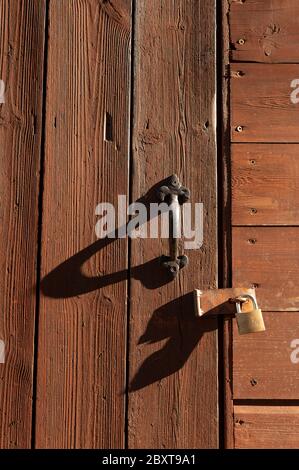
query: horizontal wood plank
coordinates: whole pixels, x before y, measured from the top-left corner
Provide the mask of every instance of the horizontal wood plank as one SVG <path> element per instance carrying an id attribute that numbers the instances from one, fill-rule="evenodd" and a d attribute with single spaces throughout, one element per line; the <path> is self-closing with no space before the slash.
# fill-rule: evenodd
<path id="1" fill-rule="evenodd" d="M 234 399 L 299 399 L 299 312 L 264 312 L 263 316 L 267 331 L 239 336 L 236 321 L 234 321 L 233 338 L 233 393 Z"/>
<path id="2" fill-rule="evenodd" d="M 231 136 L 233 142 L 299 142 L 299 107 L 297 90 L 299 86 L 299 65 L 291 64 L 287 65 L 281 64 L 250 64 L 243 63 L 231 65 Z M 298 84 L 294 85 L 294 80 L 298 80 Z"/>
<path id="3" fill-rule="evenodd" d="M 243 449 L 262 449 L 266 448 L 279 449 L 289 448 L 298 449 L 299 445 L 299 406 L 236 406 L 234 409 L 234 424 L 235 448 Z"/>
<path id="4" fill-rule="evenodd" d="M 232 224 L 237 225 L 299 225 L 299 145 L 295 144 L 232 144 Z"/>
<path id="5" fill-rule="evenodd" d="M 229 18 L 231 38 L 231 58 L 235 61 L 248 61 L 278 63 L 299 62 L 299 4 L 298 0 L 247 0 L 243 2 L 239 1 L 234 1 L 230 2 L 230 11 Z"/>
<path id="6" fill-rule="evenodd" d="M 293 227 L 234 227 L 232 236 L 233 252 L 233 283 L 234 287 L 251 286 L 257 287 L 256 294 L 260 305 L 264 310 L 273 311 L 294 311 L 299 310 L 299 228 Z"/>

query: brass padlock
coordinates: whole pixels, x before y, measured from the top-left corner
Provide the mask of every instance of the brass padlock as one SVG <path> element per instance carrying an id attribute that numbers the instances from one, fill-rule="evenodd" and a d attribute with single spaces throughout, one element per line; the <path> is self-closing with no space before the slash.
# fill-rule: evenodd
<path id="1" fill-rule="evenodd" d="M 240 335 L 245 334 L 265 331 L 265 327 L 262 312 L 258 307 L 257 302 L 254 296 L 247 294 L 243 296 L 235 299 L 237 310 L 236 317 L 238 329 Z M 254 307 L 254 309 L 250 311 L 246 312 L 242 312 L 242 303 L 246 302 L 247 299 L 251 300 Z"/>

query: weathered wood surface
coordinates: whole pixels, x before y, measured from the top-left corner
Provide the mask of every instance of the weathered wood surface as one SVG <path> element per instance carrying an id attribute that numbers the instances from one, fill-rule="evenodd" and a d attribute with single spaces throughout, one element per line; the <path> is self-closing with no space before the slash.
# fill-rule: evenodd
<path id="1" fill-rule="evenodd" d="M 175 281 L 167 282 L 157 259 L 168 251 L 167 240 L 150 239 L 132 240 L 132 269 L 130 333 L 130 379 L 128 443 L 131 448 L 210 448 L 218 446 L 217 320 L 208 320 L 200 324 L 195 320 L 192 291 L 195 287 L 215 288 L 217 276 L 216 221 L 216 163 L 214 118 L 215 70 L 215 1 L 204 2 L 180 0 L 173 2 L 139 0 L 136 5 L 136 58 L 135 73 L 133 143 L 133 200 L 140 198 L 160 181 L 174 173 L 178 174 L 181 180 L 191 191 L 192 202 L 204 202 L 204 243 L 201 249 L 189 251 L 189 266 L 183 270 Z"/>
<path id="2" fill-rule="evenodd" d="M 125 388 L 127 301 L 127 239 L 96 240 L 95 225 L 98 219 L 95 215 L 96 204 L 109 201 L 117 206 L 117 194 L 127 194 L 128 141 L 130 66 L 129 53 L 131 14 L 129 0 L 71 2 L 67 0 L 52 0 L 50 4 L 49 19 L 45 173 L 42 242 L 42 292 L 40 312 L 38 345 L 36 443 L 37 448 L 122 448 L 125 442 Z M 107 114 L 112 128 L 104 130 Z"/>
<path id="3" fill-rule="evenodd" d="M 299 406 L 236 406 L 234 409 L 235 429 L 234 433 L 235 437 L 235 447 L 241 449 L 294 449 L 298 449 L 299 445 Z"/>
<path id="4" fill-rule="evenodd" d="M 221 14 L 221 27 L 218 23 L 218 30 L 222 37 L 218 43 L 221 47 L 221 53 L 218 58 L 222 57 L 221 72 L 221 81 L 218 82 L 218 86 L 221 86 L 222 99 L 218 104 L 221 117 L 217 124 L 218 134 L 221 138 L 221 152 L 218 153 L 219 169 L 218 173 L 221 184 L 219 189 L 220 199 L 218 203 L 219 217 L 221 228 L 219 232 L 218 246 L 219 262 L 219 282 L 221 287 L 231 287 L 231 170 L 230 147 L 230 84 L 229 79 L 230 45 L 229 14 L 230 6 L 228 1 L 224 0 L 218 4 L 218 10 Z M 220 436 L 220 446 L 226 448 L 234 448 L 233 405 L 231 379 L 232 355 L 232 340 L 231 336 L 232 326 L 232 320 L 223 320 L 219 324 L 220 335 L 223 334 L 223 342 L 222 347 L 219 352 L 219 371 L 223 370 L 223 374 L 219 378 L 219 383 L 223 385 L 223 393 L 219 403 L 220 414 L 222 411 L 223 426 Z"/>
<path id="5" fill-rule="evenodd" d="M 232 159 L 232 224 L 237 225 L 299 225 L 299 207 L 298 203 L 299 197 L 299 145 L 293 144 L 233 144 L 231 153 Z"/>
<path id="6" fill-rule="evenodd" d="M 299 387 L 298 374 L 298 363 L 292 362 L 292 357 L 297 360 L 297 352 L 292 341 L 296 340 L 299 302 L 298 289 L 298 229 L 299 213 L 297 209 L 298 191 L 299 187 L 297 182 L 299 141 L 298 126 L 299 111 L 298 102 L 299 66 L 290 63 L 299 63 L 298 47 L 299 3 L 294 0 L 253 0 L 239 1 L 230 0 L 229 5 L 229 15 L 231 51 L 230 84 L 231 136 L 232 220 L 232 286 L 255 286 L 258 301 L 264 312 L 266 332 L 239 336 L 236 324 L 233 320 L 232 356 L 227 355 L 227 360 L 231 360 L 232 374 L 227 378 L 233 386 L 233 400 L 251 400 L 247 406 L 234 406 L 234 448 L 298 448 L 298 406 L 270 406 L 275 399 L 298 400 Z M 257 406 L 257 399 L 265 400 L 262 406 Z M 262 62 L 257 64 L 247 62 Z"/>
<path id="7" fill-rule="evenodd" d="M 298 0 L 248 0 L 244 1 L 232 0 L 230 3 L 230 11 L 229 18 L 231 38 L 231 56 L 233 61 L 245 61 L 275 63 L 299 63 L 299 57 L 298 51 L 299 47 L 299 5 Z M 240 39 L 245 41 L 244 44 L 239 42 Z"/>
<path id="8" fill-rule="evenodd" d="M 299 118 L 298 90 L 299 86 L 299 66 L 294 64 L 251 64 L 241 63 L 231 65 L 231 137 L 233 142 L 299 142 L 298 124 Z M 291 86 L 294 80 L 298 80 L 297 86 Z M 239 125 L 242 129 L 241 133 L 237 131 Z M 291 94 L 294 101 L 296 102 L 291 102 Z"/>
<path id="9" fill-rule="evenodd" d="M 45 5 L 44 0 L 25 0 L 21 2 L 12 0 L 0 0 L 0 78 L 5 84 L 5 103 L 0 104 L 0 198 L 1 202 L 0 247 L 1 272 L 0 277 L 0 339 L 5 341 L 5 364 L 0 364 L 0 448 L 29 448 L 31 443 L 34 345 L 34 332 L 36 296 L 35 292 L 37 261 L 39 176 L 41 141 L 44 40 Z"/>
<path id="10" fill-rule="evenodd" d="M 233 284 L 235 287 L 247 285 L 256 287 L 256 294 L 261 308 L 270 311 L 294 311 L 299 310 L 299 302 L 298 285 L 299 273 L 298 228 L 294 227 L 233 227 Z"/>
<path id="11" fill-rule="evenodd" d="M 258 333 L 239 336 L 236 323 L 234 324 L 233 339 L 233 393 L 234 399 L 298 399 L 299 395 L 299 337 L 298 326 L 299 312 L 263 312 L 266 331 Z"/>

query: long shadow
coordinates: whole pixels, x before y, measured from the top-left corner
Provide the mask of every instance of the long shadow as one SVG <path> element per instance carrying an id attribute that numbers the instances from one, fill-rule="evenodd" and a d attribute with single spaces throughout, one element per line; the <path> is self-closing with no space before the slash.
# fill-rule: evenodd
<path id="1" fill-rule="evenodd" d="M 181 369 L 205 332 L 215 329 L 215 321 L 210 318 L 196 318 L 194 313 L 193 296 L 191 292 L 155 310 L 149 322 L 145 332 L 139 340 L 139 344 L 154 343 L 169 338 L 161 350 L 157 351 L 145 360 L 131 382 L 128 391 L 133 392 L 172 374 Z M 63 262 L 44 277 L 41 281 L 41 291 L 45 296 L 55 298 L 67 298 L 90 292 L 131 278 L 138 279 L 147 289 L 156 289 L 174 280 L 160 265 L 160 258 L 156 258 L 139 266 L 102 276 L 89 277 L 83 274 L 82 269 L 84 263 L 94 255 L 115 241 L 119 232 L 123 232 L 126 226 L 118 229 L 114 238 L 100 239 Z M 158 188 L 167 182 L 168 178 L 158 183 L 149 190 L 146 195 L 137 200 L 147 207 L 147 223 L 151 217 L 149 209 L 151 202 L 158 202 L 157 195 Z"/>
<path id="2" fill-rule="evenodd" d="M 151 344 L 169 338 L 165 345 L 160 350 L 156 351 L 145 360 L 132 380 L 129 387 L 129 392 L 134 392 L 166 377 L 176 372 L 183 367 L 192 352 L 206 332 L 211 331 L 215 329 L 215 318 L 208 317 L 204 318 L 199 318 L 194 315 L 193 293 L 189 293 L 166 304 L 155 311 L 147 326 L 145 333 L 140 338 L 138 344 Z"/>
<path id="3" fill-rule="evenodd" d="M 59 265 L 41 280 L 41 291 L 45 296 L 55 298 L 67 298 L 87 293 L 118 282 L 128 279 L 129 276 L 139 280 L 149 289 L 155 289 L 173 280 L 160 265 L 160 257 L 136 267 L 132 268 L 129 273 L 127 269 L 103 276 L 88 277 L 82 273 L 82 268 L 84 264 L 89 259 L 98 252 L 117 240 L 118 233 L 122 233 L 124 228 L 127 228 L 127 225 L 117 229 L 114 238 L 108 238 L 100 239 L 71 257 Z M 160 202 L 157 198 L 157 191 L 160 186 L 167 183 L 168 177 L 155 185 L 142 197 L 135 202 L 144 204 L 147 210 L 147 223 L 151 218 L 150 209 L 150 204 L 154 202 Z"/>

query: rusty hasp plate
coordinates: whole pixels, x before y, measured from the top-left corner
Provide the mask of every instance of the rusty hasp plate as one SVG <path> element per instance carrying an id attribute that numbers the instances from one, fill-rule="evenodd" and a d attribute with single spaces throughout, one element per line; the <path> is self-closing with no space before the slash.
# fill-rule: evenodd
<path id="1" fill-rule="evenodd" d="M 256 299 L 255 289 L 246 287 L 240 287 L 236 288 L 216 289 L 203 290 L 195 289 L 194 296 L 195 312 L 196 316 L 200 317 L 207 314 L 212 315 L 234 315 L 236 312 L 236 306 L 230 299 L 241 296 L 246 294 L 253 295 Z M 249 302 L 247 308 L 247 304 L 244 304 L 243 311 L 245 312 L 252 307 Z"/>

